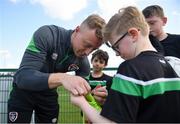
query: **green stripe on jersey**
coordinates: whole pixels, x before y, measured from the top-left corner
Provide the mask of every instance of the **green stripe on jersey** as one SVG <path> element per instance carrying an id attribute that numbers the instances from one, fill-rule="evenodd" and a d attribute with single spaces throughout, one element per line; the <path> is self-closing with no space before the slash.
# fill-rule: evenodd
<path id="1" fill-rule="evenodd" d="M 92 86 L 98 86 L 96 85 L 106 86 L 106 81 L 104 80 L 105 81 L 101 81 L 93 80 L 95 81 L 91 80 L 90 79 L 89 84 Z"/>
<path id="2" fill-rule="evenodd" d="M 111 88 L 111 89 L 115 90 L 124 94 L 135 96 L 143 97 L 145 99 L 151 96 L 156 95 L 162 94 L 166 92 L 167 91 L 172 91 L 179 90 L 180 92 L 180 78 L 161 78 L 145 82 L 143 81 L 138 80 L 121 75 L 117 75 L 113 78 L 113 82 Z"/>
<path id="3" fill-rule="evenodd" d="M 33 52 L 38 53 L 40 52 L 40 49 L 39 51 L 35 45 L 34 40 L 33 38 L 32 38 L 27 48 L 27 50 L 29 50 Z"/>

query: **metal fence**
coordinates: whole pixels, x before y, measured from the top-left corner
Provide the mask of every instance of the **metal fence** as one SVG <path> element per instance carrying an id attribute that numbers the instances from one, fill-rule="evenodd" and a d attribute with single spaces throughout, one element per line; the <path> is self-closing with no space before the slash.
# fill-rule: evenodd
<path id="1" fill-rule="evenodd" d="M 7 113 L 7 102 L 10 90 L 11 90 L 11 85 L 13 78 L 11 75 L 2 75 L 4 76 L 0 76 L 0 123 L 6 123 Z"/>
<path id="2" fill-rule="evenodd" d="M 58 87 L 57 91 L 59 96 L 58 99 L 59 99 L 60 111 L 58 121 L 60 123 L 82 123 L 82 119 L 80 109 L 74 106 L 70 103 L 70 97 L 69 92 L 68 92 L 62 87 Z M 0 69 L 0 123 L 7 123 L 7 103 L 12 86 L 11 87 L 13 80 L 13 75 L 16 70 L 17 69 Z M 105 70 L 109 75 L 113 75 L 115 72 L 116 68 L 106 68 Z M 32 121 L 30 122 L 34 123 L 34 113 L 32 116 Z"/>

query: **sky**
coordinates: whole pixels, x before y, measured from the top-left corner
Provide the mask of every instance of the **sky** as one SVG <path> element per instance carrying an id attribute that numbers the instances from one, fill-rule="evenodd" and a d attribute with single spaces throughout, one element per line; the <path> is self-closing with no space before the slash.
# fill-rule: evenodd
<path id="1" fill-rule="evenodd" d="M 18 68 L 22 58 L 24 52 L 27 46 L 28 45 L 33 34 L 38 28 L 44 25 L 49 25 L 53 24 L 68 29 L 73 29 L 81 23 L 88 15 L 93 14 L 98 14 L 104 18 L 108 23 L 109 18 L 114 14 L 121 8 L 131 5 L 138 7 L 141 10 L 150 5 L 156 4 L 161 6 L 164 10 L 165 14 L 168 18 L 167 25 L 164 27 L 166 32 L 176 34 L 180 34 L 180 1 L 178 0 L 1 0 L 0 5 L 0 68 Z M 123 60 L 119 57 L 115 56 L 115 53 L 109 48 L 104 45 L 103 44 L 100 48 L 108 52 L 109 56 L 110 56 L 107 68 L 108 67 L 117 67 Z M 90 54 L 89 58 L 90 60 L 91 56 Z"/>

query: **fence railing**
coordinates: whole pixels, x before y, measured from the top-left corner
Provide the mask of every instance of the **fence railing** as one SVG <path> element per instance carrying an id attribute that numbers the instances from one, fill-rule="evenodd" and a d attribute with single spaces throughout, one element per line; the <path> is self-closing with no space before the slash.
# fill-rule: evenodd
<path id="1" fill-rule="evenodd" d="M 57 89 L 60 108 L 60 111 L 58 121 L 60 123 L 82 123 L 82 119 L 80 109 L 76 107 L 70 103 L 70 96 L 69 92 L 68 92 L 62 87 L 58 87 Z M 0 69 L 0 123 L 7 123 L 7 103 L 12 86 L 11 87 L 13 80 L 13 75 L 16 71 L 18 69 Z M 104 70 L 105 74 L 106 72 L 110 75 L 114 75 L 117 68 L 105 68 Z M 32 123 L 34 123 L 33 116 L 32 117 Z"/>

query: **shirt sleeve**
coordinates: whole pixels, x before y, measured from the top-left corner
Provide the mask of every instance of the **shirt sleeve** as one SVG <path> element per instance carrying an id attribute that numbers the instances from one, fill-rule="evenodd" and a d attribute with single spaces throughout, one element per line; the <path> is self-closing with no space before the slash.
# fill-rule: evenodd
<path id="1" fill-rule="evenodd" d="M 52 43 L 56 41 L 53 40 L 53 35 L 50 27 L 48 26 L 44 26 L 40 28 L 34 33 L 32 38 L 23 56 L 20 67 L 15 75 L 14 81 L 17 85 L 19 88 L 37 91 L 42 90 L 48 89 L 48 81 L 49 73 L 51 72 L 52 64 L 53 64 L 51 60 L 50 62 L 51 51 L 53 47 Z"/>
<path id="2" fill-rule="evenodd" d="M 122 63 L 118 69 L 118 70 L 117 74 L 113 77 L 113 80 L 112 85 L 105 103 L 103 106 L 101 113 L 101 115 L 115 122 L 121 123 L 125 122 L 126 123 L 132 122 L 136 122 L 137 112 L 138 114 L 138 109 L 140 101 L 140 97 L 137 95 L 133 95 L 136 94 L 141 93 L 137 85 L 135 85 L 131 79 L 131 78 L 128 78 L 129 74 L 132 77 L 133 73 L 132 74 L 133 70 L 127 63 Z M 122 77 L 126 77 L 126 78 L 122 78 Z M 131 80 L 128 80 L 129 79 Z M 132 94 L 133 93 L 135 94 Z"/>

